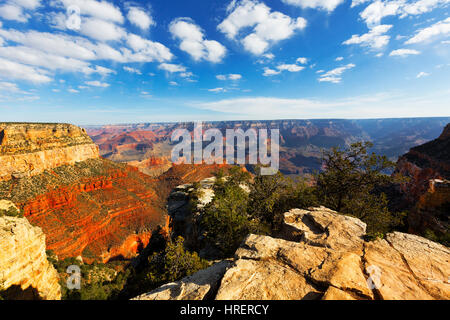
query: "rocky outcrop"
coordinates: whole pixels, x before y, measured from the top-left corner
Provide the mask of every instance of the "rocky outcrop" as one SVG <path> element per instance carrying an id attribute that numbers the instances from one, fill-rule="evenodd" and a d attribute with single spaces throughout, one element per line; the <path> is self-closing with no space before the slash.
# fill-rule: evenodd
<path id="1" fill-rule="evenodd" d="M 7 299 L 43 299 L 56 300 L 61 298 L 61 290 L 57 272 L 52 265 L 48 262 L 46 254 L 45 235 L 39 227 L 33 226 L 25 218 L 6 216 L 0 216 L 0 295 Z M 9 202 L 9 207 L 14 205 Z"/>
<path id="2" fill-rule="evenodd" d="M 437 139 L 411 149 L 411 150 L 400 158 L 397 164 L 396 171 L 407 177 L 410 180 L 400 185 L 402 195 L 411 209 L 408 218 L 409 232 L 423 234 L 427 229 L 440 235 L 448 234 L 449 217 L 448 212 L 450 204 L 450 124 L 448 124 L 442 133 Z"/>
<path id="3" fill-rule="evenodd" d="M 132 300 L 201 300 L 214 297 L 215 294 L 218 288 L 218 285 L 227 268 L 231 265 L 231 261 L 225 260 L 215 264 L 208 268 L 200 271 L 177 282 L 166 284 L 155 290 L 149 293 L 141 295 Z"/>
<path id="4" fill-rule="evenodd" d="M 85 130 L 70 124 L 38 124 L 0 123 L 0 181 L 15 178 L 28 177 L 40 174 L 45 170 L 52 169 L 64 165 L 70 165 L 82 161 L 99 157 L 98 147 L 92 141 L 86 133 Z"/>
<path id="5" fill-rule="evenodd" d="M 236 252 L 233 261 L 219 282 L 215 299 L 243 300 L 286 299 L 290 300 L 309 299 L 369 300 L 376 299 L 450 299 L 450 250 L 446 247 L 417 236 L 396 232 L 387 235 L 386 239 L 380 239 L 370 242 L 364 240 L 366 225 L 356 218 L 342 215 L 323 207 L 306 210 L 294 209 L 285 214 L 284 226 L 277 238 L 252 234 L 247 237 Z M 149 294 L 153 299 L 166 299 L 181 298 L 176 294 L 172 294 L 172 288 L 188 287 L 193 288 L 189 277 L 167 287 L 162 287 Z M 212 298 L 207 296 L 190 292 L 187 297 L 193 299 Z"/>

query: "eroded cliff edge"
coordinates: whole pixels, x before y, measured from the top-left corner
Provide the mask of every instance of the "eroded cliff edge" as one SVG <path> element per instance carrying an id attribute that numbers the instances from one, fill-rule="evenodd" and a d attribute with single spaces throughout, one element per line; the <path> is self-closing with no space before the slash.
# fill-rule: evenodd
<path id="1" fill-rule="evenodd" d="M 45 236 L 40 227 L 32 226 L 25 217 L 0 216 L 0 294 L 8 299 L 34 299 L 57 300 L 61 299 L 61 290 L 57 272 L 51 263 L 47 260 L 45 238 Z M 9 201 L 0 200 L 0 211 L 6 211 L 13 207 L 17 212 L 16 207 Z"/>
<path id="2" fill-rule="evenodd" d="M 71 165 L 75 163 L 89 159 L 94 159 L 99 157 L 98 147 L 92 141 L 83 129 L 73 125 L 67 124 L 7 123 L 0 123 L 0 181 L 8 180 L 12 178 L 28 177 L 40 174 L 46 170 L 55 168 L 64 165 Z"/>
<path id="3" fill-rule="evenodd" d="M 47 249 L 54 251 L 60 259 L 80 256 L 87 262 L 97 261 L 106 262 L 112 259 L 128 259 L 134 257 L 140 249 L 146 246 L 154 229 L 158 226 L 168 226 L 168 221 L 158 197 L 154 179 L 142 174 L 135 168 L 100 158 L 97 147 L 86 133 L 84 129 L 68 124 L 0 123 L 0 198 L 12 201 L 32 224 L 40 227 L 46 235 Z"/>
<path id="4" fill-rule="evenodd" d="M 418 236 L 396 232 L 388 234 L 385 239 L 378 239 L 374 241 L 365 241 L 366 224 L 355 218 L 342 215 L 323 207 L 306 210 L 294 209 L 285 214 L 283 230 L 278 238 L 250 234 L 243 242 L 231 261 L 225 260 L 174 283 L 167 284 L 151 292 L 134 298 L 144 300 L 175 299 L 193 299 L 197 300 L 210 299 L 253 300 L 276 299 L 296 300 L 301 299 L 389 299 L 450 299 L 450 251 L 447 247 Z"/>

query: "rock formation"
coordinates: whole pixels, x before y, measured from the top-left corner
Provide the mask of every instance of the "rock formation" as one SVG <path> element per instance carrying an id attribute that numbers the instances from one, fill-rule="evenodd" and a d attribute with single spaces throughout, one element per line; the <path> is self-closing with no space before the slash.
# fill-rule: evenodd
<path id="1" fill-rule="evenodd" d="M 409 178 L 409 181 L 401 185 L 402 195 L 412 209 L 408 217 L 408 221 L 410 232 L 421 233 L 428 229 L 439 234 L 443 234 L 448 233 L 450 201 L 450 123 L 444 129 L 442 133 L 437 139 L 411 149 L 411 150 L 400 158 L 397 164 L 396 171 Z"/>
<path id="2" fill-rule="evenodd" d="M 0 294 L 9 299 L 46 299 L 53 300 L 61 298 L 61 290 L 57 272 L 53 266 L 48 262 L 46 254 L 45 235 L 39 227 L 33 226 L 28 222 L 26 218 L 7 216 L 0 216 Z M 4 209 L 15 208 L 14 204 L 8 201 L 2 201 L 0 210 Z"/>
<path id="3" fill-rule="evenodd" d="M 137 299 L 221 299 L 242 300 L 287 299 L 291 300 L 308 299 L 370 300 L 375 299 L 450 299 L 450 250 L 446 247 L 423 238 L 413 235 L 396 232 L 387 235 L 385 239 L 379 239 L 369 242 L 364 240 L 366 225 L 356 218 L 342 215 L 323 207 L 306 210 L 294 209 L 286 213 L 283 228 L 277 238 L 251 234 L 244 240 L 224 274 L 220 267 L 203 270 L 176 283 L 165 285 Z"/>
<path id="4" fill-rule="evenodd" d="M 70 124 L 40 124 L 0 123 L 0 181 L 27 176 L 33 176 L 41 173 L 46 170 L 58 167 L 62 165 L 69 165 L 85 160 L 99 157 L 98 148 L 92 141 L 86 133 L 85 130 Z"/>

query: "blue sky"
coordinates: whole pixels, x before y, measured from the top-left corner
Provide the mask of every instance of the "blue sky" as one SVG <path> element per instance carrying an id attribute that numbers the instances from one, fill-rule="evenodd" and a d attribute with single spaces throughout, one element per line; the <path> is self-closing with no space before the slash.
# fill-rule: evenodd
<path id="1" fill-rule="evenodd" d="M 1 0 L 0 5 L 0 121 L 35 121 L 89 124 L 172 121 L 247 119 L 320 118 L 364 118 L 450 116 L 450 0 L 268 0 L 218 1 L 212 0 L 122 1 L 72 0 Z"/>

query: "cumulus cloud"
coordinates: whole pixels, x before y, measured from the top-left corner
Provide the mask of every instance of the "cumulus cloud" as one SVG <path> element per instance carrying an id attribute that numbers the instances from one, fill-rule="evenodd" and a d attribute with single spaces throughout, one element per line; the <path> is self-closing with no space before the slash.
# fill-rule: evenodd
<path id="1" fill-rule="evenodd" d="M 447 35 L 450 33 L 450 17 L 446 19 L 438 22 L 426 28 L 420 30 L 411 38 L 404 43 L 408 44 L 414 44 L 424 42 L 429 40 L 435 37 Z"/>
<path id="2" fill-rule="evenodd" d="M 6 3 L 6 4 L 0 6 L 0 17 L 6 20 L 12 20 L 20 22 L 27 22 L 30 16 L 28 14 L 24 13 L 22 7 L 10 3 Z"/>
<path id="3" fill-rule="evenodd" d="M 246 50 L 256 55 L 260 55 L 264 54 L 271 44 L 290 38 L 296 31 L 304 29 L 307 23 L 305 19 L 301 17 L 296 18 L 292 18 L 280 12 L 273 11 L 263 3 L 255 0 L 243 0 L 229 8 L 230 12 L 226 19 L 218 25 L 218 29 L 230 39 L 239 40 Z M 241 30 L 250 28 L 251 32 L 245 36 L 241 34 Z"/>
<path id="4" fill-rule="evenodd" d="M 341 55 L 340 57 L 338 57 L 334 60 L 337 61 L 342 61 L 344 59 Z"/>
<path id="5" fill-rule="evenodd" d="M 263 76 L 270 76 L 277 75 L 284 71 L 293 72 L 298 72 L 304 69 L 305 67 L 297 65 L 298 64 L 281 64 L 277 66 L 276 65 L 276 70 L 266 67 L 264 70 Z"/>
<path id="6" fill-rule="evenodd" d="M 325 82 L 340 83 L 342 79 L 342 75 L 345 71 L 355 67 L 355 65 L 351 63 L 334 69 L 333 69 L 325 73 L 321 74 L 318 80 L 320 82 Z"/>
<path id="7" fill-rule="evenodd" d="M 404 18 L 409 15 L 418 15 L 429 12 L 436 8 L 446 5 L 450 2 L 449 0 L 421 0 L 408 2 L 404 0 L 388 0 L 390 1 L 375 0 L 360 13 L 361 18 L 366 22 L 369 27 L 379 24 L 384 17 L 397 15 L 401 18 Z M 368 1 L 369 0 L 353 0 L 352 7 Z"/>
<path id="8" fill-rule="evenodd" d="M 179 18 L 172 21 L 169 27 L 170 32 L 176 39 L 180 40 L 180 49 L 188 53 L 195 61 L 206 60 L 215 63 L 221 62 L 226 54 L 226 48 L 217 41 L 205 39 L 202 29 L 194 23 L 191 19 L 185 18 Z"/>
<path id="9" fill-rule="evenodd" d="M 379 25 L 370 29 L 368 33 L 360 35 L 354 35 L 349 39 L 342 43 L 347 45 L 354 44 L 359 44 L 363 46 L 369 47 L 373 49 L 379 49 L 385 46 L 389 43 L 390 36 L 385 34 L 388 31 L 392 28 L 392 25 Z"/>
<path id="10" fill-rule="evenodd" d="M 400 12 L 400 9 L 403 4 L 403 0 L 395 1 L 384 1 L 378 0 L 373 2 L 363 10 L 360 14 L 361 18 L 365 21 L 368 26 L 373 26 L 379 24 L 382 18 L 387 17 L 385 16 L 395 15 Z"/>
<path id="11" fill-rule="evenodd" d="M 306 64 L 308 60 L 308 59 L 304 57 L 301 57 L 297 58 L 296 62 L 302 64 Z"/>
<path id="12" fill-rule="evenodd" d="M 114 23 L 99 19 L 91 18 L 83 19 L 79 32 L 84 35 L 96 40 L 103 41 L 109 41 L 113 40 L 118 41 L 126 36 L 126 31 L 122 27 L 118 26 Z"/>
<path id="13" fill-rule="evenodd" d="M 128 12 L 127 17 L 130 22 L 136 26 L 143 30 L 148 30 L 151 26 L 155 25 L 155 23 L 151 16 L 141 9 L 136 7 L 131 7 Z"/>
<path id="14" fill-rule="evenodd" d="M 165 63 L 161 63 L 158 68 L 162 70 L 164 70 L 171 73 L 181 72 L 185 72 L 186 70 L 186 68 L 184 66 L 180 65 Z"/>
<path id="15" fill-rule="evenodd" d="M 344 0 L 282 0 L 284 3 L 301 7 L 302 8 L 315 8 L 325 10 L 329 12 L 333 11 L 338 5 L 344 2 Z"/>
<path id="16" fill-rule="evenodd" d="M 80 9 L 80 15 L 86 15 L 97 18 L 103 20 L 110 21 L 118 23 L 123 23 L 124 18 L 119 8 L 115 6 L 111 3 L 106 1 L 86 0 L 55 0 L 54 3 L 61 5 L 67 9 L 71 6 L 75 6 Z"/>
<path id="17" fill-rule="evenodd" d="M 393 56 L 399 56 L 404 57 L 410 55 L 416 55 L 420 54 L 420 52 L 416 50 L 410 49 L 396 49 L 398 50 L 394 50 L 388 55 Z"/>

